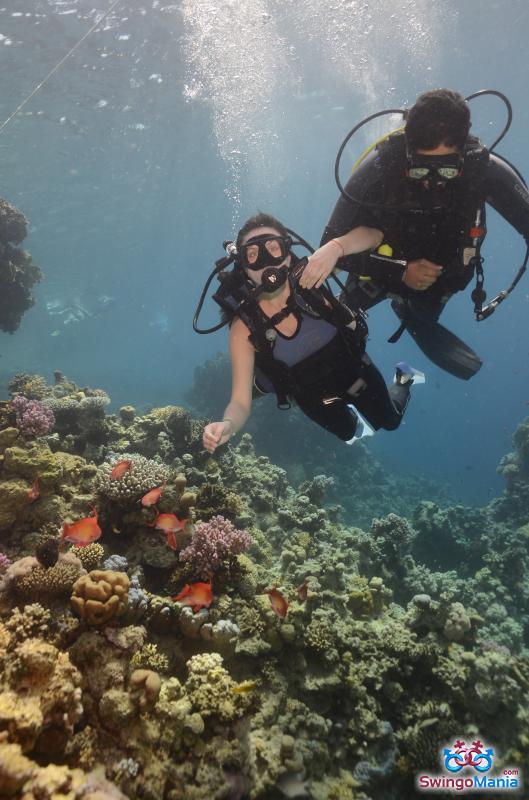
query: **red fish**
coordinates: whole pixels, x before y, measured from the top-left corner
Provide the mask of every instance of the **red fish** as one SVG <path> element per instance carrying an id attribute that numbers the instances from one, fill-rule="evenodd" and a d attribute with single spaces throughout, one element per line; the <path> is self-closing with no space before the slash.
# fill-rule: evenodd
<path id="1" fill-rule="evenodd" d="M 164 490 L 166 485 L 166 481 L 164 481 L 162 485 L 158 487 L 154 488 L 146 493 L 141 499 L 141 503 L 144 507 L 148 507 L 152 506 L 156 504 L 160 498 Z"/>
<path id="2" fill-rule="evenodd" d="M 110 480 L 117 480 L 122 479 L 125 474 L 131 469 L 132 465 L 132 460 L 122 460 L 114 465 L 110 474 Z"/>
<path id="3" fill-rule="evenodd" d="M 64 523 L 61 541 L 68 541 L 80 546 L 85 546 L 97 540 L 101 536 L 102 531 L 98 523 L 97 510 L 92 507 L 93 516 L 86 517 L 71 524 Z"/>
<path id="4" fill-rule="evenodd" d="M 288 609 L 288 603 L 285 598 L 282 594 L 277 588 L 273 588 L 266 591 L 269 597 L 272 609 L 276 615 L 282 619 L 285 619 Z"/>
<path id="5" fill-rule="evenodd" d="M 40 489 L 39 477 L 36 477 L 32 484 L 31 488 L 28 490 L 27 495 L 30 501 L 33 502 L 39 498 L 41 494 Z"/>
<path id="6" fill-rule="evenodd" d="M 175 514 L 163 513 L 158 513 L 153 522 L 147 523 L 149 526 L 164 532 L 166 536 L 166 540 L 168 545 L 171 549 L 176 550 L 176 533 L 184 528 L 189 520 L 186 519 L 180 520 Z"/>
<path id="7" fill-rule="evenodd" d="M 181 602 L 185 605 L 191 606 L 194 613 L 198 612 L 203 608 L 209 608 L 214 599 L 211 579 L 208 583 L 204 582 L 198 582 L 191 584 L 186 584 L 181 592 L 171 599 Z"/>

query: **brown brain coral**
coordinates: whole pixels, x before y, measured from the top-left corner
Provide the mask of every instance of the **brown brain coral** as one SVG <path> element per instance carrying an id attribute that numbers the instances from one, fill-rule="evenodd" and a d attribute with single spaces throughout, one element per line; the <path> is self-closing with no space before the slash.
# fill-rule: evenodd
<path id="1" fill-rule="evenodd" d="M 78 579 L 74 585 L 71 600 L 72 608 L 91 625 L 103 625 L 123 613 L 128 603 L 128 591 L 130 584 L 129 578 L 125 573 L 108 570 L 93 570 L 89 574 Z"/>

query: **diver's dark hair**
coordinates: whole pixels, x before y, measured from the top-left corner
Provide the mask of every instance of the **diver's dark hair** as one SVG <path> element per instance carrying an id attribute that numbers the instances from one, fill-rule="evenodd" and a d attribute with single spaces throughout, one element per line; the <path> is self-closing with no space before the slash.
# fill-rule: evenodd
<path id="1" fill-rule="evenodd" d="M 407 113 L 406 118 L 405 132 L 410 149 L 433 149 L 442 144 L 462 149 L 467 139 L 471 124 L 469 107 L 462 95 L 455 91 L 447 89 L 437 89 L 421 94 Z"/>
<path id="2" fill-rule="evenodd" d="M 236 243 L 237 248 L 239 247 L 246 234 L 252 229 L 262 227 L 271 227 L 277 230 L 281 236 L 287 238 L 289 234 L 285 226 L 274 217 L 271 215 L 260 211 L 245 222 L 239 231 L 237 236 Z"/>

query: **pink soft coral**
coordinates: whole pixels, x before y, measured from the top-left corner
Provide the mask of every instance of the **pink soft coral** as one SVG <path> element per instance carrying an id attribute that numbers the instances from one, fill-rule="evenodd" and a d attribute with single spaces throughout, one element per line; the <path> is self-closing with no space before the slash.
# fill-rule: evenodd
<path id="1" fill-rule="evenodd" d="M 49 432 L 55 423 L 55 418 L 53 412 L 45 404 L 38 400 L 29 400 L 23 395 L 16 395 L 11 403 L 16 413 L 16 423 L 22 435 L 28 437 L 45 435 Z"/>
<path id="2" fill-rule="evenodd" d="M 180 560 L 191 563 L 194 575 L 204 577 L 211 575 L 223 568 L 229 568 L 233 563 L 235 556 L 248 550 L 252 542 L 250 535 L 245 531 L 236 529 L 233 524 L 222 516 L 216 515 L 209 522 L 199 523 L 195 528 L 191 544 L 180 552 Z"/>

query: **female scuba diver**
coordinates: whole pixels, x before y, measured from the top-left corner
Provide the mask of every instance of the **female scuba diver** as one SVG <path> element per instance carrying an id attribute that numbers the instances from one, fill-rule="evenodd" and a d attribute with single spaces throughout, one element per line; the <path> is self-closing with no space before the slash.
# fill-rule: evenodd
<path id="1" fill-rule="evenodd" d="M 224 288 L 214 297 L 231 320 L 229 343 L 232 367 L 232 393 L 221 421 L 212 422 L 205 426 L 202 439 L 205 449 L 212 453 L 242 428 L 250 415 L 254 385 L 261 392 L 276 392 L 279 408 L 289 408 L 292 399 L 307 417 L 349 444 L 379 428 L 394 430 L 399 426 L 409 400 L 410 386 L 425 376 L 402 362 L 397 366 L 394 383 L 389 389 L 365 351 L 367 328 L 362 314 L 351 310 L 335 298 L 325 285 L 317 289 L 303 289 L 299 281 L 307 262 L 307 258 L 300 259 L 291 251 L 292 240 L 286 227 L 269 214 L 259 213 L 243 224 L 236 241 L 235 270 L 225 276 Z M 347 235 L 347 253 L 360 252 L 380 245 L 382 234 L 374 228 L 359 227 Z M 336 245 L 343 250 L 344 244 L 337 238 Z"/>

